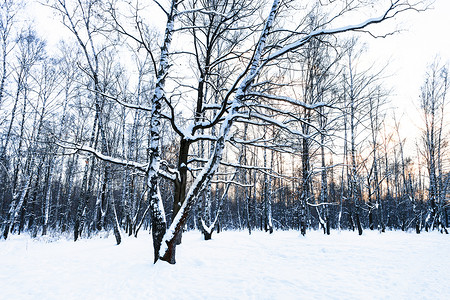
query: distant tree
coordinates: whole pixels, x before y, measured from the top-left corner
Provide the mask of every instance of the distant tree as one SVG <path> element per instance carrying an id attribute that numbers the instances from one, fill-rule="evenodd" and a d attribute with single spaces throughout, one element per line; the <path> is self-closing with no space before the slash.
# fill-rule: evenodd
<path id="1" fill-rule="evenodd" d="M 12 198 L 3 235 L 6 240 L 9 231 L 13 231 L 16 222 L 23 208 L 33 181 L 36 181 L 39 177 L 37 175 L 38 167 L 36 164 L 36 156 L 34 152 L 37 148 L 43 122 L 43 114 L 38 118 L 34 118 L 30 142 L 27 149 L 24 141 L 26 134 L 26 126 L 29 125 L 28 118 L 28 107 L 30 103 L 29 97 L 31 92 L 32 70 L 44 59 L 45 53 L 45 43 L 37 34 L 33 29 L 29 28 L 20 33 L 17 39 L 17 44 L 18 48 L 17 59 L 18 66 L 15 73 L 16 82 L 16 86 L 11 114 L 6 131 L 5 140 L 3 147 L 3 152 L 1 156 L 5 156 L 10 144 L 14 141 L 18 142 L 12 149 L 17 150 L 10 156 L 13 157 L 12 168 L 10 175 L 11 181 L 10 185 Z M 15 120 L 21 109 L 21 118 L 18 128 Z"/>
<path id="2" fill-rule="evenodd" d="M 426 229 L 432 229 L 436 228 L 447 232 L 444 223 L 444 209 L 447 183 L 446 176 L 443 170 L 443 160 L 444 150 L 447 144 L 444 138 L 446 133 L 445 129 L 446 103 L 447 93 L 449 88 L 448 73 L 448 66 L 439 62 L 438 58 L 429 66 L 425 77 L 425 81 L 421 89 L 420 103 L 423 114 L 425 126 L 423 137 L 424 154 L 426 161 L 429 177 L 428 198 L 429 208 L 426 220 Z"/>
<path id="3" fill-rule="evenodd" d="M 376 149 L 374 150 L 376 143 L 379 126 L 377 119 L 379 116 L 379 88 L 377 82 L 380 77 L 380 71 L 375 72 L 370 69 L 361 72 L 358 67 L 358 52 L 352 40 L 350 49 L 347 53 L 347 64 L 343 72 L 344 92 L 343 96 L 345 105 L 344 109 L 346 126 L 344 128 L 350 132 L 345 134 L 345 143 L 349 142 L 349 145 L 344 146 L 349 153 L 345 155 L 351 160 L 345 164 L 351 169 L 347 171 L 348 183 L 348 198 L 351 202 L 349 214 L 349 219 L 351 228 L 357 228 L 360 235 L 363 233 L 363 226 L 361 218 L 363 200 L 363 192 L 361 188 L 361 183 L 363 162 L 361 158 L 362 149 L 366 146 L 365 141 L 365 135 L 368 132 L 362 129 L 367 126 L 373 126 L 371 131 L 372 141 L 372 150 L 376 158 Z M 376 192 L 380 184 L 376 179 L 375 188 Z M 372 171 L 375 171 L 376 164 L 372 165 Z"/>
<path id="4" fill-rule="evenodd" d="M 108 119 L 106 107 L 107 99 L 104 95 L 105 91 L 111 94 L 110 89 L 111 79 L 108 77 L 112 74 L 110 67 L 111 62 L 108 49 L 112 44 L 105 41 L 101 35 L 99 28 L 101 20 L 98 13 L 102 5 L 101 1 L 91 0 L 86 1 L 68 2 L 64 0 L 55 0 L 50 6 L 61 15 L 63 24 L 72 34 L 81 50 L 83 57 L 80 67 L 87 76 L 86 89 L 85 95 L 92 95 L 95 109 L 95 115 L 89 140 L 89 147 L 95 149 L 99 148 L 102 155 L 111 155 L 111 150 L 108 145 L 107 124 Z M 77 214 L 74 229 L 74 241 L 78 239 L 84 229 L 88 226 L 87 221 L 87 209 L 92 191 L 96 164 L 93 157 L 90 157 L 85 166 L 82 184 L 83 195 L 78 203 Z M 107 210 L 109 204 L 108 189 L 111 183 L 111 168 L 109 163 L 100 161 L 102 171 L 101 178 L 100 193 L 96 200 L 93 227 L 97 230 L 102 229 Z M 121 239 L 116 215 L 113 219 L 115 237 L 119 245 Z M 100 145 L 97 144 L 100 138 Z"/>
<path id="5" fill-rule="evenodd" d="M 385 224 L 383 218 L 383 207 L 381 189 L 383 179 L 380 174 L 380 163 L 381 158 L 379 155 L 379 151 L 380 145 L 378 136 L 384 120 L 384 114 L 382 110 L 386 100 L 384 93 L 381 87 L 376 87 L 371 100 L 369 103 L 369 115 L 370 121 L 371 141 L 370 141 L 372 153 L 372 165 L 369 173 L 367 177 L 368 179 L 368 191 L 369 227 L 372 231 L 375 226 L 375 218 L 373 212 L 376 211 L 377 223 L 377 227 L 381 232 L 385 232 Z"/>

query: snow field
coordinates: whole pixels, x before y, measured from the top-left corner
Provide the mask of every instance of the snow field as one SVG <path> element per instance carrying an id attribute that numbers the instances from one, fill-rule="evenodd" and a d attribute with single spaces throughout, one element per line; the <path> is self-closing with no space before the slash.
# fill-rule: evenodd
<path id="1" fill-rule="evenodd" d="M 380 233 L 366 231 L 362 237 L 353 232 L 332 232 L 332 236 L 325 236 L 320 232 L 310 231 L 305 238 L 295 231 L 276 231 L 272 235 L 262 232 L 253 232 L 250 237 L 246 231 L 239 232 L 231 231 L 213 235 L 213 240 L 203 241 L 199 232 L 186 232 L 183 237 L 183 244 L 177 247 L 177 265 L 170 265 L 164 262 L 153 264 L 153 253 L 151 237 L 147 232 L 141 232 L 138 238 L 124 237 L 123 243 L 117 247 L 113 235 L 103 234 L 90 239 L 83 239 L 75 243 L 65 239 L 50 242 L 46 239 L 32 239 L 26 235 L 13 235 L 6 241 L 0 241 L 0 299 L 450 299 L 450 236 L 434 232 L 417 235 L 413 233 L 395 232 Z"/>

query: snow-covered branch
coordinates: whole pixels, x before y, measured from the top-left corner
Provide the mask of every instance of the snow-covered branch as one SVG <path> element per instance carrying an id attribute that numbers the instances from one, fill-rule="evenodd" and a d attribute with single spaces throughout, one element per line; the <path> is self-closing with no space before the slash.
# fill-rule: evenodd
<path id="1" fill-rule="evenodd" d="M 419 1 L 414 4 L 410 4 L 409 1 L 401 0 L 396 0 L 392 1 L 382 14 L 377 17 L 367 19 L 358 24 L 350 25 L 337 28 L 325 29 L 318 29 L 313 31 L 309 33 L 305 36 L 291 43 L 282 47 L 282 48 L 271 54 L 266 58 L 264 64 L 266 64 L 271 61 L 278 58 L 299 48 L 304 45 L 312 39 L 316 37 L 327 35 L 333 35 L 351 31 L 355 31 L 360 30 L 366 28 L 371 25 L 375 24 L 380 23 L 388 19 L 395 17 L 398 13 L 403 12 L 407 10 L 423 10 L 418 8 L 418 4 L 423 4 L 423 1 Z"/>
<path id="2" fill-rule="evenodd" d="M 252 91 L 247 94 L 248 96 L 252 96 L 264 98 L 274 100 L 291 104 L 297 106 L 312 110 L 316 109 L 320 107 L 325 107 L 323 106 L 329 107 L 330 105 L 324 102 L 319 102 L 311 104 L 306 103 L 286 96 L 273 95 L 259 92 L 256 92 Z"/>
<path id="3" fill-rule="evenodd" d="M 57 145 L 63 148 L 68 149 L 75 150 L 76 152 L 81 151 L 87 152 L 94 155 L 94 156 L 103 161 L 119 165 L 135 168 L 143 172 L 145 172 L 149 164 L 144 164 L 128 160 L 124 160 L 120 158 L 113 157 L 103 154 L 99 151 L 91 147 L 72 143 L 66 143 L 56 142 Z"/>

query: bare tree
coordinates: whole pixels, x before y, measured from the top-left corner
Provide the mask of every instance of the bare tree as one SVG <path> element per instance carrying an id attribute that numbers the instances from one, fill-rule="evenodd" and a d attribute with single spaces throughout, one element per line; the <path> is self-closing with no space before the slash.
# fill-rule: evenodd
<path id="1" fill-rule="evenodd" d="M 11 68 L 9 60 L 10 54 L 14 47 L 14 42 L 13 44 L 12 38 L 14 34 L 13 29 L 13 25 L 18 22 L 16 16 L 24 4 L 20 1 L 4 0 L 0 4 L 0 35 L 1 65 L 0 88 L 0 110 L 4 101 L 6 88 L 7 79 L 9 76 L 11 71 L 10 68 Z"/>
<path id="2" fill-rule="evenodd" d="M 113 6 L 109 10 L 114 21 L 116 31 L 136 42 L 153 57 L 155 76 L 155 85 L 151 92 L 150 107 L 128 103 L 123 95 L 106 95 L 107 91 L 100 94 L 114 99 L 127 107 L 151 112 L 151 128 L 150 158 L 145 164 L 117 158 L 89 146 L 71 145 L 74 149 L 91 152 L 102 160 L 126 166 L 132 166 L 138 170 L 145 172 L 152 211 L 152 224 L 155 258 L 175 264 L 175 250 L 181 233 L 200 196 L 208 187 L 220 166 L 234 166 L 224 159 L 226 146 L 236 128 L 242 123 L 255 127 L 267 128 L 268 125 L 277 127 L 281 132 L 298 135 L 302 139 L 318 133 L 308 124 L 308 130 L 296 130 L 310 121 L 306 117 L 293 114 L 295 106 L 311 112 L 327 104 L 321 102 L 309 103 L 284 94 L 283 81 L 269 81 L 265 79 L 279 77 L 279 65 L 288 64 L 291 54 L 303 48 L 313 39 L 356 30 L 365 30 L 370 25 L 392 18 L 400 12 L 415 8 L 410 3 L 399 1 L 389 2 L 381 15 L 350 26 L 333 28 L 332 22 L 350 11 L 362 8 L 357 1 L 334 7 L 339 10 L 337 14 L 323 19 L 316 29 L 305 28 L 301 20 L 300 24 L 283 24 L 280 15 L 291 10 L 290 2 L 276 0 L 271 4 L 269 15 L 254 28 L 246 27 L 247 33 L 239 37 L 241 49 L 235 50 L 236 41 L 232 39 L 234 29 L 241 28 L 242 20 L 256 18 L 251 15 L 245 16 L 246 9 L 236 12 L 236 8 L 229 9 L 234 2 L 226 2 L 227 6 L 214 7 L 215 2 L 207 3 L 194 2 L 197 6 L 182 7 L 179 2 L 174 0 L 168 8 L 160 5 L 167 21 L 158 59 L 156 53 L 144 39 L 144 27 L 141 19 L 137 16 L 134 34 L 123 27 Z M 221 20 L 230 34 L 220 34 L 230 38 L 229 49 L 217 52 L 209 64 L 202 59 L 208 56 L 193 54 L 204 53 L 199 50 L 204 40 L 194 38 L 194 42 L 171 48 L 175 32 L 179 37 L 192 36 L 216 28 L 223 28 L 214 23 Z M 164 119 L 168 120 L 174 132 L 178 134 L 180 141 L 177 170 L 173 171 L 161 158 L 161 125 Z M 175 187 L 175 205 L 170 226 L 166 231 L 165 215 L 159 187 L 162 176 L 175 181 L 175 185 L 180 184 L 180 188 Z M 188 174 L 189 163 L 194 163 L 197 159 L 189 160 L 189 146 L 202 140 L 212 142 L 213 146 L 209 156 L 202 159 L 201 169 L 191 172 L 192 180 L 189 188 L 183 174 Z M 192 78 L 180 78 L 175 70 L 169 68 L 170 64 L 182 61 L 183 56 L 187 62 L 191 56 L 198 60 L 199 84 L 193 88 Z M 202 81 L 208 78 L 200 75 L 218 76 L 218 65 L 225 66 L 231 71 L 219 88 L 208 82 L 203 83 L 204 90 L 199 88 Z M 185 103 L 193 104 L 194 109 L 191 118 L 178 114 L 176 107 Z M 217 102 L 208 101 L 206 90 L 207 86 L 220 96 Z M 244 13 L 245 19 L 229 18 L 237 13 Z M 216 21 L 204 25 L 196 18 Z M 169 93 L 166 80 L 176 86 Z M 187 23 L 180 21 L 184 16 L 188 16 Z"/>
<path id="3" fill-rule="evenodd" d="M 446 145 L 443 139 L 445 133 L 444 123 L 446 98 L 449 85 L 448 78 L 448 66 L 441 64 L 437 58 L 429 67 L 421 90 L 420 101 L 424 116 L 425 128 L 423 136 L 424 144 L 424 153 L 426 160 L 429 177 L 429 190 L 428 194 L 429 206 L 429 210 L 426 219 L 426 229 L 431 228 L 436 228 L 441 229 L 447 232 L 444 223 L 443 209 L 445 194 L 444 186 L 446 186 L 445 174 L 443 174 L 442 163 L 443 150 Z"/>
<path id="4" fill-rule="evenodd" d="M 383 106 L 385 99 L 380 87 L 376 88 L 371 100 L 369 103 L 369 112 L 371 136 L 372 157 L 373 157 L 371 169 L 368 176 L 368 187 L 369 191 L 368 195 L 369 223 L 369 227 L 372 231 L 374 228 L 374 220 L 373 211 L 376 210 L 378 221 L 377 227 L 381 232 L 385 232 L 385 225 L 383 219 L 383 208 L 381 200 L 381 185 L 383 181 L 380 175 L 379 168 L 379 162 L 380 158 L 378 154 L 378 150 L 379 146 L 378 137 L 383 120 L 382 104 Z M 375 197 L 375 201 L 373 201 L 373 194 Z"/>
<path id="5" fill-rule="evenodd" d="M 359 71 L 357 67 L 357 60 L 358 54 L 354 45 L 355 41 L 350 42 L 353 44 L 347 54 L 347 63 L 346 70 L 343 72 L 345 88 L 344 87 L 345 97 L 344 103 L 346 103 L 345 111 L 346 115 L 346 123 L 349 123 L 346 129 L 349 130 L 350 139 L 349 152 L 347 156 L 351 161 L 346 163 L 350 168 L 348 175 L 348 186 L 349 199 L 352 203 L 350 208 L 349 215 L 350 225 L 352 229 L 357 228 L 360 235 L 363 233 L 363 227 L 361 219 L 361 205 L 363 201 L 360 176 L 365 159 L 362 159 L 360 155 L 364 146 L 365 132 L 361 127 L 366 127 L 367 122 L 371 120 L 371 116 L 374 118 L 378 113 L 371 115 L 371 111 L 376 106 L 378 109 L 378 104 L 373 104 L 372 101 L 377 101 L 377 81 L 379 80 L 381 71 L 375 72 L 371 70 Z M 376 143 L 376 134 L 379 128 L 373 128 L 372 133 L 372 143 Z"/>
<path id="6" fill-rule="evenodd" d="M 102 3 L 95 0 L 82 1 L 80 0 L 75 3 L 69 3 L 64 0 L 57 0 L 50 6 L 61 15 L 63 24 L 73 35 L 79 46 L 84 57 L 84 65 L 80 66 L 87 75 L 89 79 L 87 86 L 88 94 L 92 91 L 94 100 L 95 114 L 89 143 L 89 147 L 97 148 L 98 140 L 100 136 L 100 147 L 102 155 L 109 155 L 110 151 L 107 140 L 105 107 L 106 99 L 103 95 L 108 90 L 108 61 L 108 45 L 100 35 L 99 30 L 99 17 L 98 12 Z M 89 199 L 92 192 L 94 169 L 95 164 L 92 158 L 86 164 L 83 177 L 82 188 L 84 194 L 78 205 L 77 215 L 74 230 L 74 240 L 76 241 L 81 234 L 86 224 L 86 216 Z M 95 223 L 94 228 L 101 229 L 103 221 L 105 217 L 108 205 L 108 186 L 111 179 L 110 168 L 109 163 L 101 162 L 103 165 L 103 173 L 101 176 L 101 191 L 95 205 L 97 211 L 94 213 Z M 120 243 L 120 235 L 117 222 L 114 222 L 115 232 L 117 243 Z M 117 220 L 117 216 L 112 219 Z M 106 70 L 102 68 L 106 66 Z"/>
<path id="7" fill-rule="evenodd" d="M 12 165 L 11 186 L 13 198 L 11 202 L 6 225 L 4 229 L 3 235 L 6 240 L 9 230 L 13 231 L 16 221 L 23 206 L 33 178 L 36 174 L 35 156 L 32 152 L 36 149 L 41 127 L 42 127 L 43 117 L 39 118 L 39 121 L 35 118 L 32 136 L 34 137 L 28 149 L 23 149 L 25 133 L 27 122 L 27 115 L 29 102 L 30 84 L 33 69 L 44 57 L 44 48 L 45 44 L 30 27 L 21 33 L 18 38 L 18 43 L 19 51 L 17 55 L 18 64 L 18 68 L 16 72 L 16 90 L 8 128 L 7 126 L 5 141 L 2 156 L 5 156 L 9 145 L 14 135 L 15 129 L 16 114 L 20 108 L 22 113 L 17 135 L 17 153 L 15 153 Z M 26 152 L 24 161 L 22 156 Z M 18 107 L 21 103 L 22 107 Z"/>

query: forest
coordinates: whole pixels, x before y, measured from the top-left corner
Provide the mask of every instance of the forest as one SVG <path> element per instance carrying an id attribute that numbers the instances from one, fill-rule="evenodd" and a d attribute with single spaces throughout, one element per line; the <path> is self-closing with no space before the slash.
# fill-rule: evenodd
<path id="1" fill-rule="evenodd" d="M 386 1 L 198 0 L 135 1 L 109 0 L 48 0 L 41 5 L 61 27 L 61 39 L 56 47 L 50 47 L 39 27 L 25 18 L 28 2 L 14 0 L 0 0 L 0 228 L 3 239 L 26 232 L 33 236 L 70 234 L 75 242 L 103 231 L 112 231 L 119 245 L 124 235 L 133 236 L 151 231 L 155 259 L 175 263 L 175 248 L 181 243 L 183 232 L 197 229 L 207 241 L 223 230 L 261 231 L 276 235 L 277 231 L 297 230 L 302 236 L 314 229 L 329 235 L 335 230 L 353 231 L 361 236 L 364 231 L 402 230 L 419 234 L 423 231 L 438 231 L 448 235 L 450 207 L 450 179 L 448 91 L 448 65 L 444 58 L 432 57 L 423 79 L 415 103 L 420 111 L 420 132 L 413 148 L 404 144 L 409 137 L 399 127 L 415 128 L 396 115 L 390 100 L 393 93 L 384 67 L 376 64 L 366 55 L 361 37 L 396 39 L 396 31 L 375 32 L 379 23 L 395 24 L 397 16 L 406 13 L 420 13 L 428 8 L 429 1 L 390 0 Z"/>

